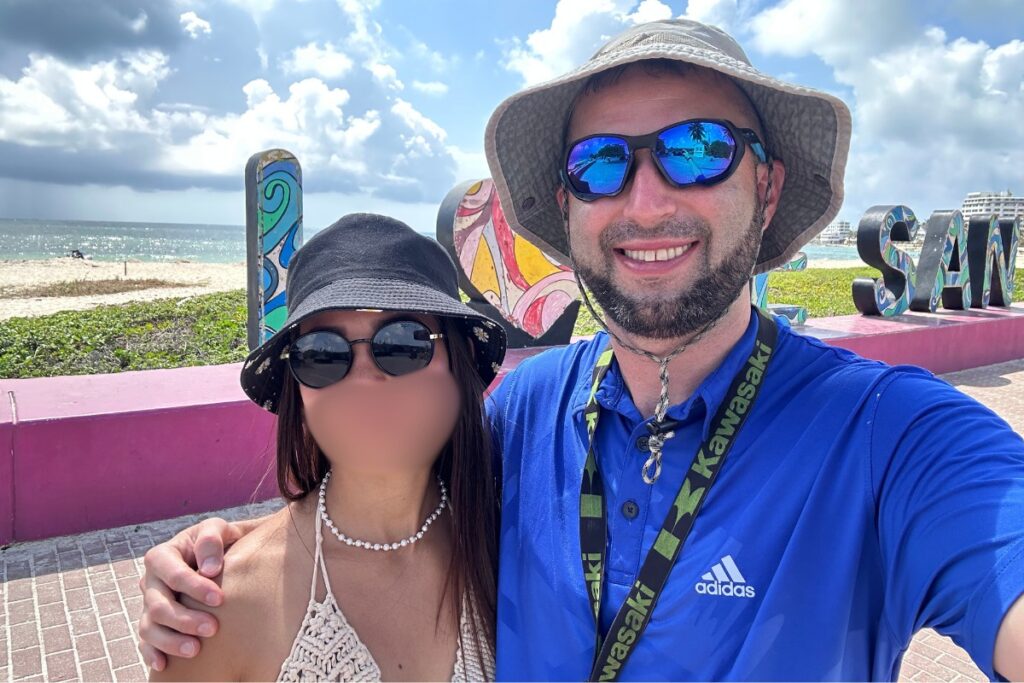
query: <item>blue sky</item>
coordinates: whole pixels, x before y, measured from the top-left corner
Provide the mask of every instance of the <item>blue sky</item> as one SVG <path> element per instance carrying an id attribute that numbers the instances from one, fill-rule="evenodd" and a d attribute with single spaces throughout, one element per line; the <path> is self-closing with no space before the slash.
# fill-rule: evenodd
<path id="1" fill-rule="evenodd" d="M 756 67 L 775 76 L 839 94 L 853 109 L 854 134 L 842 217 L 855 222 L 872 204 L 906 203 L 922 218 L 939 209 L 956 207 L 969 190 L 1024 190 L 1024 3 L 1019 0 L 688 0 L 575 0 L 475 3 L 452 0 L 51 0 L 0 0 L 0 216 L 101 220 L 244 223 L 242 173 L 249 154 L 278 145 L 296 153 L 304 167 L 306 225 L 315 230 L 350 210 L 390 213 L 429 231 L 440 199 L 458 182 L 488 175 L 482 152 L 483 129 L 490 112 L 507 95 L 576 66 L 609 36 L 642 20 L 684 15 L 721 26 L 738 38 Z"/>

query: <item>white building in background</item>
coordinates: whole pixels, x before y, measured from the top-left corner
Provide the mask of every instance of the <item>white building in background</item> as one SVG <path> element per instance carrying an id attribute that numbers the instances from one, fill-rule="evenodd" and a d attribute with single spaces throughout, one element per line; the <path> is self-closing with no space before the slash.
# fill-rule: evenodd
<path id="1" fill-rule="evenodd" d="M 1024 197 L 1014 196 L 1011 191 L 1007 190 L 1002 192 L 975 192 L 969 193 L 962 203 L 961 211 L 964 216 L 996 214 L 1002 219 L 1009 219 L 1019 216 L 1024 219 Z"/>
<path id="2" fill-rule="evenodd" d="M 816 241 L 823 244 L 843 244 L 852 236 L 851 229 L 851 225 L 849 221 L 834 221 L 825 228 L 819 235 Z"/>

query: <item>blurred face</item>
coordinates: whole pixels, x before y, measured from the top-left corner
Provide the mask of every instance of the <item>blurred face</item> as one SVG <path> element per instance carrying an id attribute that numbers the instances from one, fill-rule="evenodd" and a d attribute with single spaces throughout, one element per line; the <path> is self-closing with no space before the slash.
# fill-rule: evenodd
<path id="1" fill-rule="evenodd" d="M 378 472 L 430 466 L 452 433 L 460 410 L 459 389 L 450 371 L 445 339 L 435 340 L 433 359 L 426 368 L 400 376 L 386 375 L 373 361 L 369 343 L 354 344 L 353 364 L 344 379 L 323 388 L 315 389 L 299 384 L 305 424 L 333 467 Z M 351 341 L 370 338 L 387 322 L 400 319 L 421 321 L 433 332 L 440 332 L 439 321 L 433 317 L 407 313 L 339 311 L 323 313 L 301 323 L 300 334 L 315 330 L 335 330 Z"/>
<path id="2" fill-rule="evenodd" d="M 747 146 L 739 167 L 728 179 L 715 185 L 675 188 L 667 183 L 655 166 L 648 149 L 637 150 L 632 178 L 619 195 L 584 203 L 569 194 L 569 226 L 571 246 L 581 275 L 610 319 L 627 332 L 647 338 L 663 339 L 687 336 L 722 315 L 738 298 L 745 295 L 760 246 L 761 234 L 758 196 L 763 197 L 767 169 Z M 684 120 L 699 118 L 727 119 L 737 126 L 755 129 L 763 140 L 755 115 L 739 89 L 728 80 L 697 70 L 686 75 L 666 74 L 650 75 L 638 67 L 626 70 L 619 80 L 579 99 L 572 115 L 567 142 L 598 133 L 646 134 Z"/>

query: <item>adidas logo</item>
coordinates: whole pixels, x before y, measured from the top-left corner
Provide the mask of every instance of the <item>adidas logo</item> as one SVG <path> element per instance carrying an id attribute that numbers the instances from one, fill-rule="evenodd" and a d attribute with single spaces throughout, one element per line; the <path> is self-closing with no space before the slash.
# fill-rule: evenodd
<path id="1" fill-rule="evenodd" d="M 754 587 L 747 585 L 746 580 L 733 559 L 731 555 L 726 555 L 706 573 L 701 576 L 702 580 L 695 585 L 696 592 L 703 595 L 716 595 L 743 598 L 754 598 L 756 594 Z"/>

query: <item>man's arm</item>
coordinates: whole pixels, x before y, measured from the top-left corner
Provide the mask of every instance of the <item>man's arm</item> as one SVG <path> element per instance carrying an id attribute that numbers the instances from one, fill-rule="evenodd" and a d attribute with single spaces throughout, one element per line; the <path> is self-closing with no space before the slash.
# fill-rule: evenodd
<path id="1" fill-rule="evenodd" d="M 162 671 L 167 665 L 166 655 L 193 657 L 201 650 L 200 638 L 214 635 L 219 628 L 218 619 L 197 607 L 204 605 L 217 608 L 223 601 L 224 595 L 219 585 L 211 579 L 221 574 L 225 549 L 256 528 L 265 518 L 230 523 L 218 518 L 210 518 L 182 531 L 171 539 L 152 548 L 145 554 L 145 569 L 139 585 L 143 595 L 143 612 L 139 621 L 139 650 L 146 664 L 157 671 Z M 194 609 L 180 604 L 178 593 L 187 596 L 197 603 Z"/>
<path id="2" fill-rule="evenodd" d="M 890 382 L 877 388 L 878 400 L 872 413 L 871 474 L 878 507 L 877 532 L 887 584 L 886 618 L 898 638 L 930 626 L 965 649 L 985 675 L 1024 680 L 1024 606 L 1019 598 L 1024 592 L 1024 440 L 992 411 L 944 383 L 923 374 L 894 369 Z"/>
<path id="3" fill-rule="evenodd" d="M 1016 601 L 1004 618 L 997 635 L 994 656 L 994 668 L 999 675 L 1011 681 L 1024 681 L 1024 596 L 1020 596 Z"/>

